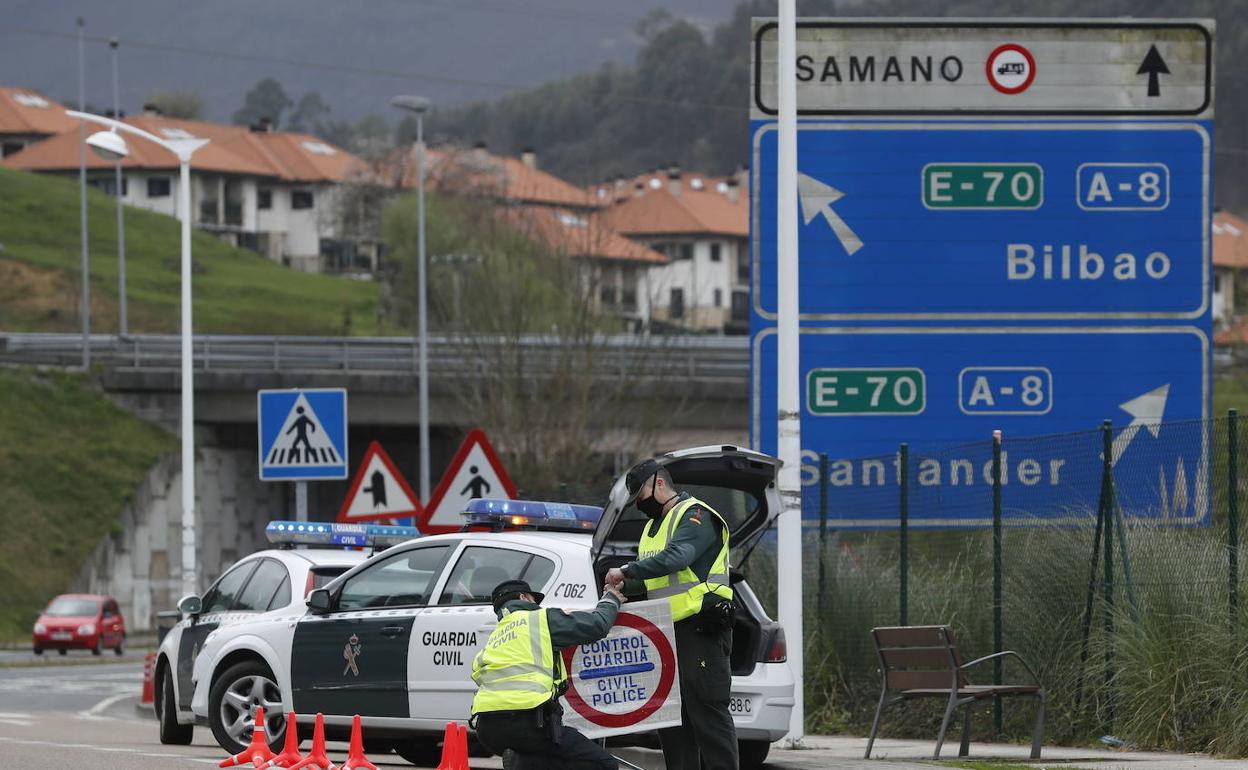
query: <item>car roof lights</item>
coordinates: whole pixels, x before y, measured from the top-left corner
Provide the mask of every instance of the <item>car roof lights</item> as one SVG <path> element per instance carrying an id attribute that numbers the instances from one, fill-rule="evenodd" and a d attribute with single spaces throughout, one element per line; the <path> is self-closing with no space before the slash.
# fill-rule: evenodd
<path id="1" fill-rule="evenodd" d="M 509 529 L 533 529 L 547 531 L 582 532 L 592 532 L 598 524 L 603 512 L 602 507 L 545 501 L 489 499 L 477 498 L 469 501 L 462 512 L 466 527 L 487 526 L 494 530 Z"/>
<path id="2" fill-rule="evenodd" d="M 272 521 L 266 527 L 266 537 L 269 542 L 280 547 L 291 547 L 298 545 L 387 548 L 420 537 L 422 533 L 415 527 L 395 526 L 361 523 L 357 524 L 320 522 Z"/>

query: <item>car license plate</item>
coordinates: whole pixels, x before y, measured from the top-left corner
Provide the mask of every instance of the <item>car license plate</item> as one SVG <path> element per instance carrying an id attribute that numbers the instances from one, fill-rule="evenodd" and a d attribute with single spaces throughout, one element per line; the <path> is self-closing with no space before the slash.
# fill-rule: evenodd
<path id="1" fill-rule="evenodd" d="M 53 632 L 51 635 L 51 639 L 59 641 L 66 641 L 72 639 L 72 634 L 68 632 Z"/>
<path id="2" fill-rule="evenodd" d="M 730 699 L 729 704 L 730 714 L 743 716 L 752 715 L 753 711 L 752 697 L 748 696 L 733 694 Z"/>

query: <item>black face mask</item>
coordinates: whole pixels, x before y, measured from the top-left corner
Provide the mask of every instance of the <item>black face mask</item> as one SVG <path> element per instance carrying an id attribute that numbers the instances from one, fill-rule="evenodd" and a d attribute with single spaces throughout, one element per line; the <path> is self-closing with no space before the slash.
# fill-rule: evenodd
<path id="1" fill-rule="evenodd" d="M 665 505 L 658 502 L 654 496 L 655 482 L 658 477 L 652 477 L 651 481 L 652 487 L 652 493 L 650 497 L 644 498 L 639 498 L 636 502 L 636 507 L 645 515 L 651 519 L 659 519 L 663 514 Z"/>

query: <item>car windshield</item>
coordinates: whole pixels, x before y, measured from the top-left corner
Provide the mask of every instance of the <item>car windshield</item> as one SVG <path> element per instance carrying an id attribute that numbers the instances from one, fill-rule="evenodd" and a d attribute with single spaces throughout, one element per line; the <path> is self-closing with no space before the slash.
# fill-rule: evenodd
<path id="1" fill-rule="evenodd" d="M 54 600 L 48 607 L 44 614 L 51 616 L 63 617 L 78 616 L 91 616 L 96 614 L 100 606 L 98 600 L 81 598 L 70 598 L 62 597 Z"/>

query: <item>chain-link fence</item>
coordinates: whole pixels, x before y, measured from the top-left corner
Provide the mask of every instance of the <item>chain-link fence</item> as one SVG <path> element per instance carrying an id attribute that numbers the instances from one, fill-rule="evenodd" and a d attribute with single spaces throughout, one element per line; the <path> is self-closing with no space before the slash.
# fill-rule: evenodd
<path id="1" fill-rule="evenodd" d="M 804 469 L 807 704 L 810 730 L 867 729 L 880 692 L 870 629 L 880 625 L 949 624 L 968 659 L 1003 649 L 1015 649 L 1037 668 L 1048 696 L 1048 738 L 1080 742 L 1109 732 L 1142 746 L 1248 754 L 1248 627 L 1237 607 L 1243 580 L 1237 563 L 1244 484 L 1239 471 L 1246 430 L 1234 412 L 1214 420 L 1111 426 L 1080 433 L 1023 438 L 995 437 L 974 444 L 913 452 L 904 444 L 891 456 L 850 459 L 821 457 Z M 1027 736 L 1032 706 L 1009 701 L 975 720 L 977 735 Z M 774 553 L 764 545 L 748 564 L 751 585 L 774 607 Z M 930 736 L 940 712 L 918 707 L 899 710 L 887 728 Z M 1026 673 L 1009 667 L 976 671 L 980 683 L 1018 680 Z"/>

